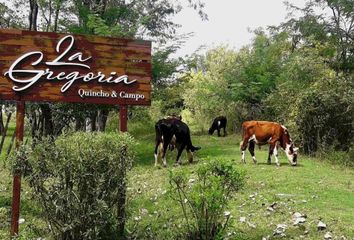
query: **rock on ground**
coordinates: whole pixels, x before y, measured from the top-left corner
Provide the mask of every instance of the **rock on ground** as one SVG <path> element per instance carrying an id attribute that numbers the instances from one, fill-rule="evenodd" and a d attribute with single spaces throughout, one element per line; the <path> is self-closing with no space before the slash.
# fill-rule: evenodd
<path id="1" fill-rule="evenodd" d="M 317 226 L 317 229 L 320 230 L 325 230 L 327 228 L 326 224 L 321 221 L 320 220 Z"/>

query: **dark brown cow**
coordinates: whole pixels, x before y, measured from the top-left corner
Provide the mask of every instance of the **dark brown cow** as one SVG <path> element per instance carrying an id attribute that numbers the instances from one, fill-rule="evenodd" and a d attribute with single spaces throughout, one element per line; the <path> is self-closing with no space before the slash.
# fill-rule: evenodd
<path id="1" fill-rule="evenodd" d="M 245 152 L 247 145 L 252 157 L 255 164 L 257 163 L 254 152 L 255 144 L 260 145 L 270 144 L 269 151 L 268 160 L 268 164 L 271 164 L 271 155 L 275 154 L 274 155 L 277 166 L 281 166 L 278 159 L 277 142 L 283 148 L 291 165 L 296 166 L 297 164 L 297 152 L 298 148 L 295 147 L 290 137 L 288 130 L 282 125 L 278 123 L 265 121 L 247 121 L 242 124 L 243 134 L 243 139 L 241 143 L 242 158 L 242 162 L 245 163 Z"/>
<path id="2" fill-rule="evenodd" d="M 181 164 L 181 159 L 180 159 L 182 151 L 186 149 L 188 156 L 189 162 L 193 162 L 193 156 L 194 152 L 200 149 L 200 147 L 196 147 L 192 145 L 189 128 L 186 124 L 176 117 L 171 117 L 173 118 L 162 119 L 158 121 L 155 125 L 156 137 L 156 141 L 154 154 L 155 158 L 155 166 L 157 166 L 159 155 L 163 161 L 163 165 L 165 166 L 167 165 L 166 158 L 166 152 L 169 145 L 173 144 L 177 148 L 178 154 L 177 152 L 176 165 Z"/>

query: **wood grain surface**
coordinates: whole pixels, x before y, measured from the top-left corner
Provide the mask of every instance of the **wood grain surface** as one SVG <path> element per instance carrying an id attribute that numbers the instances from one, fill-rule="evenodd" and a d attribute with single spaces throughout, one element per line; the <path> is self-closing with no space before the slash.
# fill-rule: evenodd
<path id="1" fill-rule="evenodd" d="M 70 65 L 55 66 L 46 64 L 46 62 L 51 62 L 68 49 L 71 43 L 69 38 L 62 42 L 57 52 L 57 46 L 60 40 L 71 34 L 62 34 L 8 29 L 0 30 L 0 99 L 7 100 L 41 101 L 54 102 L 71 102 L 122 105 L 150 105 L 151 81 L 151 42 L 139 40 L 80 35 L 73 35 L 73 45 L 60 61 L 67 63 L 83 63 L 90 68 Z M 23 87 L 26 83 L 15 82 L 6 73 L 17 59 L 27 53 L 36 51 L 43 53 L 43 58 L 38 64 L 32 65 L 39 58 L 39 54 L 26 58 L 17 65 L 14 70 L 48 70 L 53 72 L 52 76 L 62 73 L 67 75 L 73 72 L 79 72 L 81 77 L 90 72 L 94 75 L 101 73 L 108 77 L 114 72 L 118 76 L 127 75 L 129 80 L 136 80 L 133 84 L 99 82 L 96 78 L 86 82 L 82 78 L 75 80 L 67 90 L 63 92 L 61 87 L 71 79 L 48 79 L 44 75 L 32 85 L 23 91 L 14 91 L 14 86 Z M 16 79 L 26 80 L 36 75 L 35 73 L 18 73 L 13 73 Z M 84 62 L 78 59 L 69 60 L 70 56 L 82 52 L 82 59 L 90 58 Z M 103 92 L 105 96 L 82 96 L 83 91 L 94 93 Z"/>

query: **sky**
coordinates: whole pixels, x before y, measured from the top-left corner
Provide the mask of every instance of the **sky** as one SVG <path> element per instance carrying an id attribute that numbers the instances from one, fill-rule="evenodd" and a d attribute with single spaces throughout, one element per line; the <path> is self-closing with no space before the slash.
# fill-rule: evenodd
<path id="1" fill-rule="evenodd" d="M 185 45 L 177 52 L 176 56 L 183 56 L 187 54 L 191 54 L 197 50 L 201 45 L 206 45 L 206 49 L 222 44 L 226 44 L 233 48 L 238 49 L 248 44 L 250 44 L 254 35 L 248 31 L 261 27 L 265 28 L 270 25 L 278 25 L 287 19 L 287 10 L 283 0 L 202 0 L 205 4 L 204 10 L 208 15 L 209 21 L 202 21 L 196 11 L 189 8 L 185 8 L 176 16 L 173 21 L 183 26 L 178 30 L 178 34 L 194 32 L 194 36 L 188 39 Z M 305 0 L 288 0 L 288 2 L 300 7 L 305 6 Z"/>

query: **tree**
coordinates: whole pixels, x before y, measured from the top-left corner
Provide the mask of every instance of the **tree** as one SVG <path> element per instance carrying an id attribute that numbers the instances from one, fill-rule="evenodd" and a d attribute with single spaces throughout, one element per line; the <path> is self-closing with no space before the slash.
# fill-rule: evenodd
<path id="1" fill-rule="evenodd" d="M 297 7 L 289 4 L 288 5 L 292 11 L 300 11 L 303 15 L 298 18 L 293 18 L 279 27 L 291 32 L 294 44 L 298 46 L 301 44 L 311 47 L 315 46 L 319 44 L 323 46 L 322 54 L 327 57 L 332 66 L 338 73 L 343 71 L 349 73 L 354 71 L 354 2 L 350 0 L 316 0 L 312 1 L 308 1 L 306 5 L 303 9 Z"/>
<path id="2" fill-rule="evenodd" d="M 246 47 L 237 52 L 222 46 L 208 51 L 202 61 L 202 70 L 195 74 L 190 74 L 189 82 L 183 95 L 187 108 L 189 108 L 204 127 L 216 116 L 221 115 L 227 115 L 235 131 L 239 127 L 244 120 L 254 119 L 258 119 L 264 116 L 263 112 L 262 101 L 276 88 L 276 79 L 281 73 L 286 54 L 289 50 L 290 44 L 285 33 L 272 36 L 267 36 L 262 30 L 257 30 L 253 43 L 250 47 Z"/>
<path id="3" fill-rule="evenodd" d="M 198 125 L 203 127 L 205 129 L 211 120 L 218 115 L 225 115 L 233 105 L 231 104 L 233 99 L 230 85 L 236 75 L 234 74 L 236 62 L 236 53 L 232 50 L 224 46 L 220 46 L 207 52 L 202 61 L 202 65 L 205 67 L 204 71 L 192 71 L 186 74 L 185 90 L 182 95 L 186 108 L 190 110 L 194 116 L 194 119 L 197 120 Z"/>
<path id="4" fill-rule="evenodd" d="M 4 3 L 0 2 L 0 28 L 24 28 L 25 25 L 24 20 L 24 16 L 16 11 L 15 11 L 9 7 Z M 15 1 L 14 4 L 15 8 L 19 7 L 18 6 L 18 5 Z"/>

